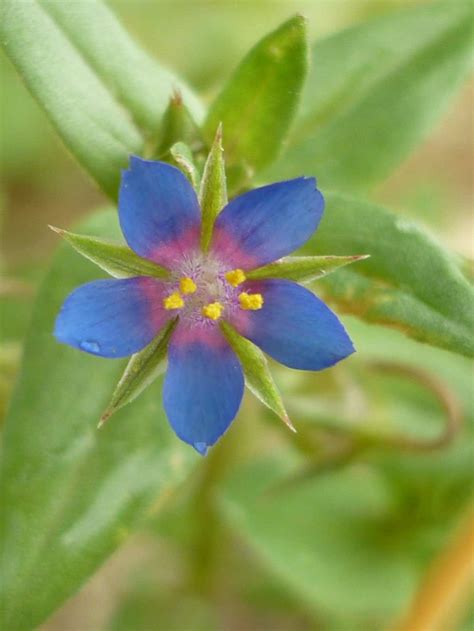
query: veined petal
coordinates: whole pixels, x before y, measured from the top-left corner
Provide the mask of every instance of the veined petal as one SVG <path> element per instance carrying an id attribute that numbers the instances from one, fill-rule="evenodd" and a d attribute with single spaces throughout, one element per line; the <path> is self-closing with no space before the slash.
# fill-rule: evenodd
<path id="1" fill-rule="evenodd" d="M 271 280 L 244 283 L 245 291 L 262 294 L 264 302 L 263 307 L 255 311 L 236 312 L 233 322 L 239 332 L 259 346 L 267 353 L 279 362 L 292 368 L 307 370 L 320 370 L 333 365 L 355 351 L 352 343 L 342 324 L 337 317 L 323 302 L 307 289 L 290 280 Z"/>
<path id="2" fill-rule="evenodd" d="M 288 181 L 280 182 L 252 190 L 232 200 L 222 211 L 216 220 L 211 250 L 232 267 L 250 269 L 266 264 L 290 253 L 305 243 L 317 228 L 324 209 L 324 199 L 316 187 L 316 179 L 303 177 Z"/>
<path id="3" fill-rule="evenodd" d="M 163 396 L 166 413 L 175 432 L 181 439 L 190 444 L 203 455 L 227 429 L 237 413 L 243 396 L 244 380 L 241 366 L 236 356 L 217 326 L 199 326 L 188 328 L 179 323 L 171 339 L 168 351 L 168 368 L 164 384 Z"/>
<path id="4" fill-rule="evenodd" d="M 173 267 L 173 263 L 181 258 L 185 253 L 198 247 L 200 236 L 200 209 L 196 194 L 186 177 L 176 168 L 163 162 L 143 160 L 132 155 L 129 169 L 123 172 L 119 197 L 119 215 L 121 227 L 127 243 L 139 256 L 146 258 L 166 267 Z"/>
<path id="5" fill-rule="evenodd" d="M 81 286 L 72 292 L 64 303 L 56 320 L 55 335 L 59 341 L 95 355 L 113 358 L 128 356 L 139 351 L 151 342 L 160 329 L 172 316 L 171 312 L 164 310 L 162 304 L 164 293 L 164 286 L 160 281 L 147 277 L 135 277 L 127 279 L 106 279 L 94 281 Z"/>

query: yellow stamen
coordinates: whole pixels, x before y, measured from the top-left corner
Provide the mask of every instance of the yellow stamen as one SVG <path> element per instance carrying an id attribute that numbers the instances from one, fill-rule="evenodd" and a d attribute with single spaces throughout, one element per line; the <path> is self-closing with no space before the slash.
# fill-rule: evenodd
<path id="1" fill-rule="evenodd" d="M 223 308 L 222 304 L 218 302 L 213 302 L 206 305 L 202 308 L 202 314 L 206 317 L 212 320 L 218 320 L 221 316 Z"/>
<path id="2" fill-rule="evenodd" d="M 246 276 L 242 269 L 236 269 L 225 273 L 225 277 L 229 284 L 236 287 L 242 283 L 246 280 Z"/>
<path id="3" fill-rule="evenodd" d="M 250 294 L 246 292 L 242 292 L 239 296 L 240 307 L 245 310 L 257 310 L 261 309 L 264 303 L 263 296 L 259 293 L 254 294 Z"/>
<path id="4" fill-rule="evenodd" d="M 184 277 L 180 279 L 180 291 L 184 294 L 192 294 L 196 292 L 197 288 L 197 287 L 195 283 L 192 278 L 188 277 Z"/>
<path id="5" fill-rule="evenodd" d="M 181 309 L 184 305 L 184 301 L 178 290 L 167 297 L 163 299 L 163 305 L 166 310 L 170 310 Z"/>

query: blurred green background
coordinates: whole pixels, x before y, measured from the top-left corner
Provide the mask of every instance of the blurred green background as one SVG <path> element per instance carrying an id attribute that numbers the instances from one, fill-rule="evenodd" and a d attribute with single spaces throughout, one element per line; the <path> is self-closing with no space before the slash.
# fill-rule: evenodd
<path id="1" fill-rule="evenodd" d="M 274 368 L 294 423 L 303 431 L 293 439 L 249 397 L 234 427 L 207 469 L 190 482 L 145 529 L 132 537 L 70 601 L 41 626 L 42 631 L 192 631 L 218 629 L 229 631 L 295 631 L 315 629 L 345 631 L 388 628 L 408 607 L 430 566 L 462 526 L 472 487 L 472 374 L 466 358 L 412 342 L 398 333 L 347 318 L 346 322 L 359 350 L 359 355 L 325 374 L 305 375 Z M 0 354 L 0 400 L 3 413 L 15 379 L 36 290 L 58 241 L 46 224 L 69 227 L 106 200 L 69 155 L 6 58 L 0 58 L 2 97 L 1 185 L 2 225 L 2 344 Z M 249 47 L 290 15 L 298 11 L 307 17 L 311 41 L 356 23 L 420 1 L 372 0 L 297 1 L 121 2 L 109 2 L 130 32 L 150 53 L 179 74 L 209 101 Z M 466 85 L 428 139 L 372 196 L 374 200 L 430 227 L 448 247 L 472 257 L 472 135 L 473 85 Z M 465 428 L 451 446 L 434 453 L 409 453 L 401 447 L 386 447 L 378 437 L 371 444 L 370 430 L 426 438 L 441 431 L 445 420 L 433 390 L 417 382 L 418 372 L 434 374 L 461 410 Z M 457 600 L 445 628 L 467 631 L 470 627 L 468 597 Z M 373 363 L 388 358 L 405 367 L 396 374 L 379 374 Z M 353 445 L 350 425 L 362 419 L 369 436 Z M 258 494 L 267 482 L 273 491 Z"/>

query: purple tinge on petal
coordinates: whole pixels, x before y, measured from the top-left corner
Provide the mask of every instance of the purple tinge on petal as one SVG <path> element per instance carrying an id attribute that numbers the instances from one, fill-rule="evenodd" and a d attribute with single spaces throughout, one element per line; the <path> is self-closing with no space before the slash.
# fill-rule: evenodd
<path id="1" fill-rule="evenodd" d="M 263 308 L 255 311 L 236 311 L 232 322 L 239 332 L 259 346 L 276 360 L 289 367 L 304 370 L 320 370 L 333 365 L 354 352 L 354 347 L 342 324 L 334 313 L 318 298 L 310 291 L 292 281 L 284 280 L 268 280 L 256 282 L 248 282 L 243 285 L 243 290 L 252 293 L 261 293 L 264 299 Z"/>
<path id="2" fill-rule="evenodd" d="M 81 286 L 72 292 L 65 301 L 55 323 L 55 336 L 61 342 L 95 355 L 112 358 L 128 356 L 141 350 L 153 339 L 164 324 L 169 320 L 171 312 L 163 309 L 164 285 L 159 281 L 145 276 L 126 279 L 106 279 L 94 281 Z"/>
<path id="3" fill-rule="evenodd" d="M 317 190 L 315 178 L 302 178 L 276 183 L 249 191 L 231 201 L 222 211 L 216 221 L 211 249 L 223 261 L 234 267 L 249 269 L 266 264 L 290 253 L 304 244 L 316 229 L 322 216 L 324 205 L 322 194 Z"/>
<path id="4" fill-rule="evenodd" d="M 182 440 L 191 445 L 203 456 L 207 451 L 227 429 L 237 413 L 243 396 L 244 380 L 241 366 L 236 356 L 215 324 L 189 327 L 179 323 L 171 338 L 168 357 L 168 368 L 164 384 L 163 396 L 166 413 L 175 432 Z"/>
<path id="5" fill-rule="evenodd" d="M 129 246 L 139 255 L 166 267 L 173 267 L 174 263 L 182 258 L 184 254 L 198 247 L 200 235 L 200 209 L 196 193 L 184 175 L 176 168 L 163 162 L 145 160 L 132 156 L 129 169 L 123 172 L 119 197 L 119 214 L 122 231 Z"/>

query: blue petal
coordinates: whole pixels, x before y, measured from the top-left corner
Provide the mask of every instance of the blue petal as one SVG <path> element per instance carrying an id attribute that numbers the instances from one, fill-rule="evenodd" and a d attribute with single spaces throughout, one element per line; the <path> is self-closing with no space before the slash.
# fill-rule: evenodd
<path id="1" fill-rule="evenodd" d="M 273 184 L 252 190 L 232 200 L 223 210 L 216 220 L 212 250 L 219 254 L 221 259 L 233 267 L 252 268 L 266 264 L 290 253 L 304 244 L 316 229 L 322 216 L 325 201 L 316 187 L 315 178 L 301 178 Z"/>
<path id="2" fill-rule="evenodd" d="M 245 291 L 262 294 L 265 303 L 260 310 L 241 312 L 235 322 L 236 328 L 245 336 L 278 361 L 292 368 L 307 370 L 320 370 L 333 365 L 354 352 L 353 344 L 338 318 L 323 302 L 308 290 L 297 284 L 286 280 L 268 280 L 255 283 L 246 283 Z"/>
<path id="3" fill-rule="evenodd" d="M 129 246 L 139 255 L 162 265 L 172 267 L 175 260 L 179 260 L 186 252 L 198 246 L 200 230 L 200 208 L 195 191 L 184 175 L 178 169 L 163 162 L 143 160 L 136 157 L 131 157 L 129 169 L 123 172 L 119 197 L 119 214 L 122 231 Z"/>
<path id="4" fill-rule="evenodd" d="M 163 396 L 166 413 L 175 432 L 182 440 L 191 445 L 204 456 L 207 451 L 227 429 L 237 413 L 243 396 L 244 380 L 240 363 L 216 326 L 188 330 L 179 325 L 171 338 L 168 353 L 168 368 L 164 384 Z"/>
<path id="5" fill-rule="evenodd" d="M 170 316 L 170 312 L 164 310 L 162 304 L 164 287 L 161 282 L 147 277 L 138 277 L 120 280 L 110 279 L 94 281 L 81 286 L 72 292 L 63 304 L 55 325 L 55 336 L 59 341 L 92 354 L 111 358 L 128 356 L 140 350 L 149 344 Z"/>

